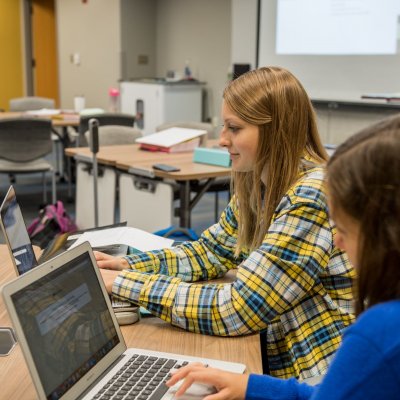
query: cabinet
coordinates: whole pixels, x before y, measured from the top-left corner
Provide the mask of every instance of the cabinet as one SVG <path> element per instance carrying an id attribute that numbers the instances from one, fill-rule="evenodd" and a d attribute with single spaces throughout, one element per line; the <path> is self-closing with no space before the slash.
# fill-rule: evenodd
<path id="1" fill-rule="evenodd" d="M 315 108 L 317 114 L 319 131 L 324 144 L 339 144 L 355 133 L 387 117 L 400 112 L 400 104 L 392 103 L 367 101 L 318 99 L 313 99 L 312 102 Z"/>
<path id="2" fill-rule="evenodd" d="M 146 135 L 156 132 L 156 127 L 166 122 L 181 121 L 202 122 L 202 91 L 203 83 L 190 81 L 174 82 L 170 82 L 160 79 L 147 79 L 143 80 L 124 82 L 120 82 L 121 104 L 121 112 L 136 115 L 136 126 Z"/>

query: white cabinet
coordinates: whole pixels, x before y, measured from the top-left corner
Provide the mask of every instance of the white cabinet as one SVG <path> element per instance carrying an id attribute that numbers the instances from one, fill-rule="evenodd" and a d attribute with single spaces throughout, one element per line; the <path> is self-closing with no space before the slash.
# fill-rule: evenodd
<path id="1" fill-rule="evenodd" d="M 339 144 L 355 133 L 383 119 L 400 112 L 400 105 L 381 102 L 377 102 L 353 100 L 312 99 L 317 114 L 319 131 L 324 144 Z"/>
<path id="2" fill-rule="evenodd" d="M 202 118 L 202 83 L 194 82 L 166 82 L 162 80 L 153 79 L 155 80 L 140 80 L 120 83 L 121 103 L 121 112 L 137 115 L 136 125 L 145 135 L 156 132 L 156 127 L 162 123 L 176 121 L 182 121 L 201 122 Z"/>

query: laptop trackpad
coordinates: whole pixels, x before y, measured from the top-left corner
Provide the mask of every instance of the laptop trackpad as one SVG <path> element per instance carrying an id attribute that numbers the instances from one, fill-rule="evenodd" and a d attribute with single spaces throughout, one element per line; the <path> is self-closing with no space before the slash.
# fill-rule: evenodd
<path id="1" fill-rule="evenodd" d="M 216 389 L 212 386 L 199 383 L 194 383 L 185 393 L 185 394 L 179 397 L 179 400 L 192 400 L 201 399 L 210 394 L 216 393 Z M 171 388 L 162 399 L 165 400 L 175 399 L 174 395 L 182 383 L 178 383 Z"/>

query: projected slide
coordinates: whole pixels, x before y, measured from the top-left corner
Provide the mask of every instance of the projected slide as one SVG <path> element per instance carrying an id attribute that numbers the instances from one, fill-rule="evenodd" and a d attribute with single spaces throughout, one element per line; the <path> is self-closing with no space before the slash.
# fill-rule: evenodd
<path id="1" fill-rule="evenodd" d="M 299 54 L 322 55 L 365 55 L 396 54 L 398 19 L 400 12 L 400 2 L 396 0 L 296 0 L 278 0 L 277 10 L 276 53 L 291 55 Z"/>

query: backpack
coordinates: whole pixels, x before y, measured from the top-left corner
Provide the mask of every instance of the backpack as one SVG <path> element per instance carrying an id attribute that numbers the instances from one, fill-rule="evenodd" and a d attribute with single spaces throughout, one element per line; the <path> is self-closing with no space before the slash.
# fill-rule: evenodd
<path id="1" fill-rule="evenodd" d="M 67 213 L 63 204 L 60 200 L 55 203 L 47 205 L 39 211 L 39 216 L 33 220 L 31 224 L 27 228 L 29 236 L 33 245 L 36 245 L 43 249 L 53 240 L 56 235 L 62 233 L 73 232 L 77 230 L 77 226 Z"/>

